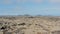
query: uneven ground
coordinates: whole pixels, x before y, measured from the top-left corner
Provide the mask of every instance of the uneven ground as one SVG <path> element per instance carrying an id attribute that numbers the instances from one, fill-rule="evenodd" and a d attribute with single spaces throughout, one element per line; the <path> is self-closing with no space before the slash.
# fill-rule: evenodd
<path id="1" fill-rule="evenodd" d="M 58 17 L 54 17 L 42 16 L 34 16 L 36 17 L 28 16 L 9 16 L 11 17 L 7 16 L 8 17 L 4 16 L 1 16 L 0 19 L 0 34 L 60 34 L 60 18 Z"/>

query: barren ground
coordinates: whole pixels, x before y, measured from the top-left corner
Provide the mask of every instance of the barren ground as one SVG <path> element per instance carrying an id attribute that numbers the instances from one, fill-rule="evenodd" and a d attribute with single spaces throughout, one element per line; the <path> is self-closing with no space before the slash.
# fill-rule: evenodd
<path id="1" fill-rule="evenodd" d="M 7 16 L 1 16 L 0 19 L 0 34 L 60 34 L 60 18 L 58 17 L 54 17 L 42 16 L 34 16 L 36 17 L 28 16 L 9 16 L 11 17 Z"/>

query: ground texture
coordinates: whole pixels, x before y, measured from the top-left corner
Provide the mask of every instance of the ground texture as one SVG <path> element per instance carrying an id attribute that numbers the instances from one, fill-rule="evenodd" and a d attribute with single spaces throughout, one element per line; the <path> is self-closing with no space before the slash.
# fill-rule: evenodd
<path id="1" fill-rule="evenodd" d="M 42 16 L 33 16 L 35 17 L 29 16 L 9 16 L 5 17 L 7 16 L 4 16 L 0 17 L 0 34 L 60 34 L 60 18 L 58 17 L 54 17 Z"/>

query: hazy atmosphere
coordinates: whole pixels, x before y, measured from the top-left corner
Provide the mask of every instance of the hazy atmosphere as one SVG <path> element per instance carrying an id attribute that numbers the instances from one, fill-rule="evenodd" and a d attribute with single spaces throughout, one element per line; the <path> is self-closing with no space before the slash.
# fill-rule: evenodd
<path id="1" fill-rule="evenodd" d="M 26 14 L 33 15 L 49 15 L 60 16 L 60 0 L 0 0 L 0 15 L 22 15 Z"/>
<path id="2" fill-rule="evenodd" d="M 60 34 L 60 0 L 0 0 L 0 34 Z"/>

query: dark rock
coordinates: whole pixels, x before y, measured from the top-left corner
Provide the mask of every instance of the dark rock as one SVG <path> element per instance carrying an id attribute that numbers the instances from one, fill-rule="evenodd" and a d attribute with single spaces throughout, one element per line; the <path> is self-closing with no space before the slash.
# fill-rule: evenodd
<path id="1" fill-rule="evenodd" d="M 60 31 L 53 31 L 52 34 L 60 34 Z"/>
<path id="2" fill-rule="evenodd" d="M 2 27 L 1 30 L 7 29 L 6 28 L 6 27 Z"/>

